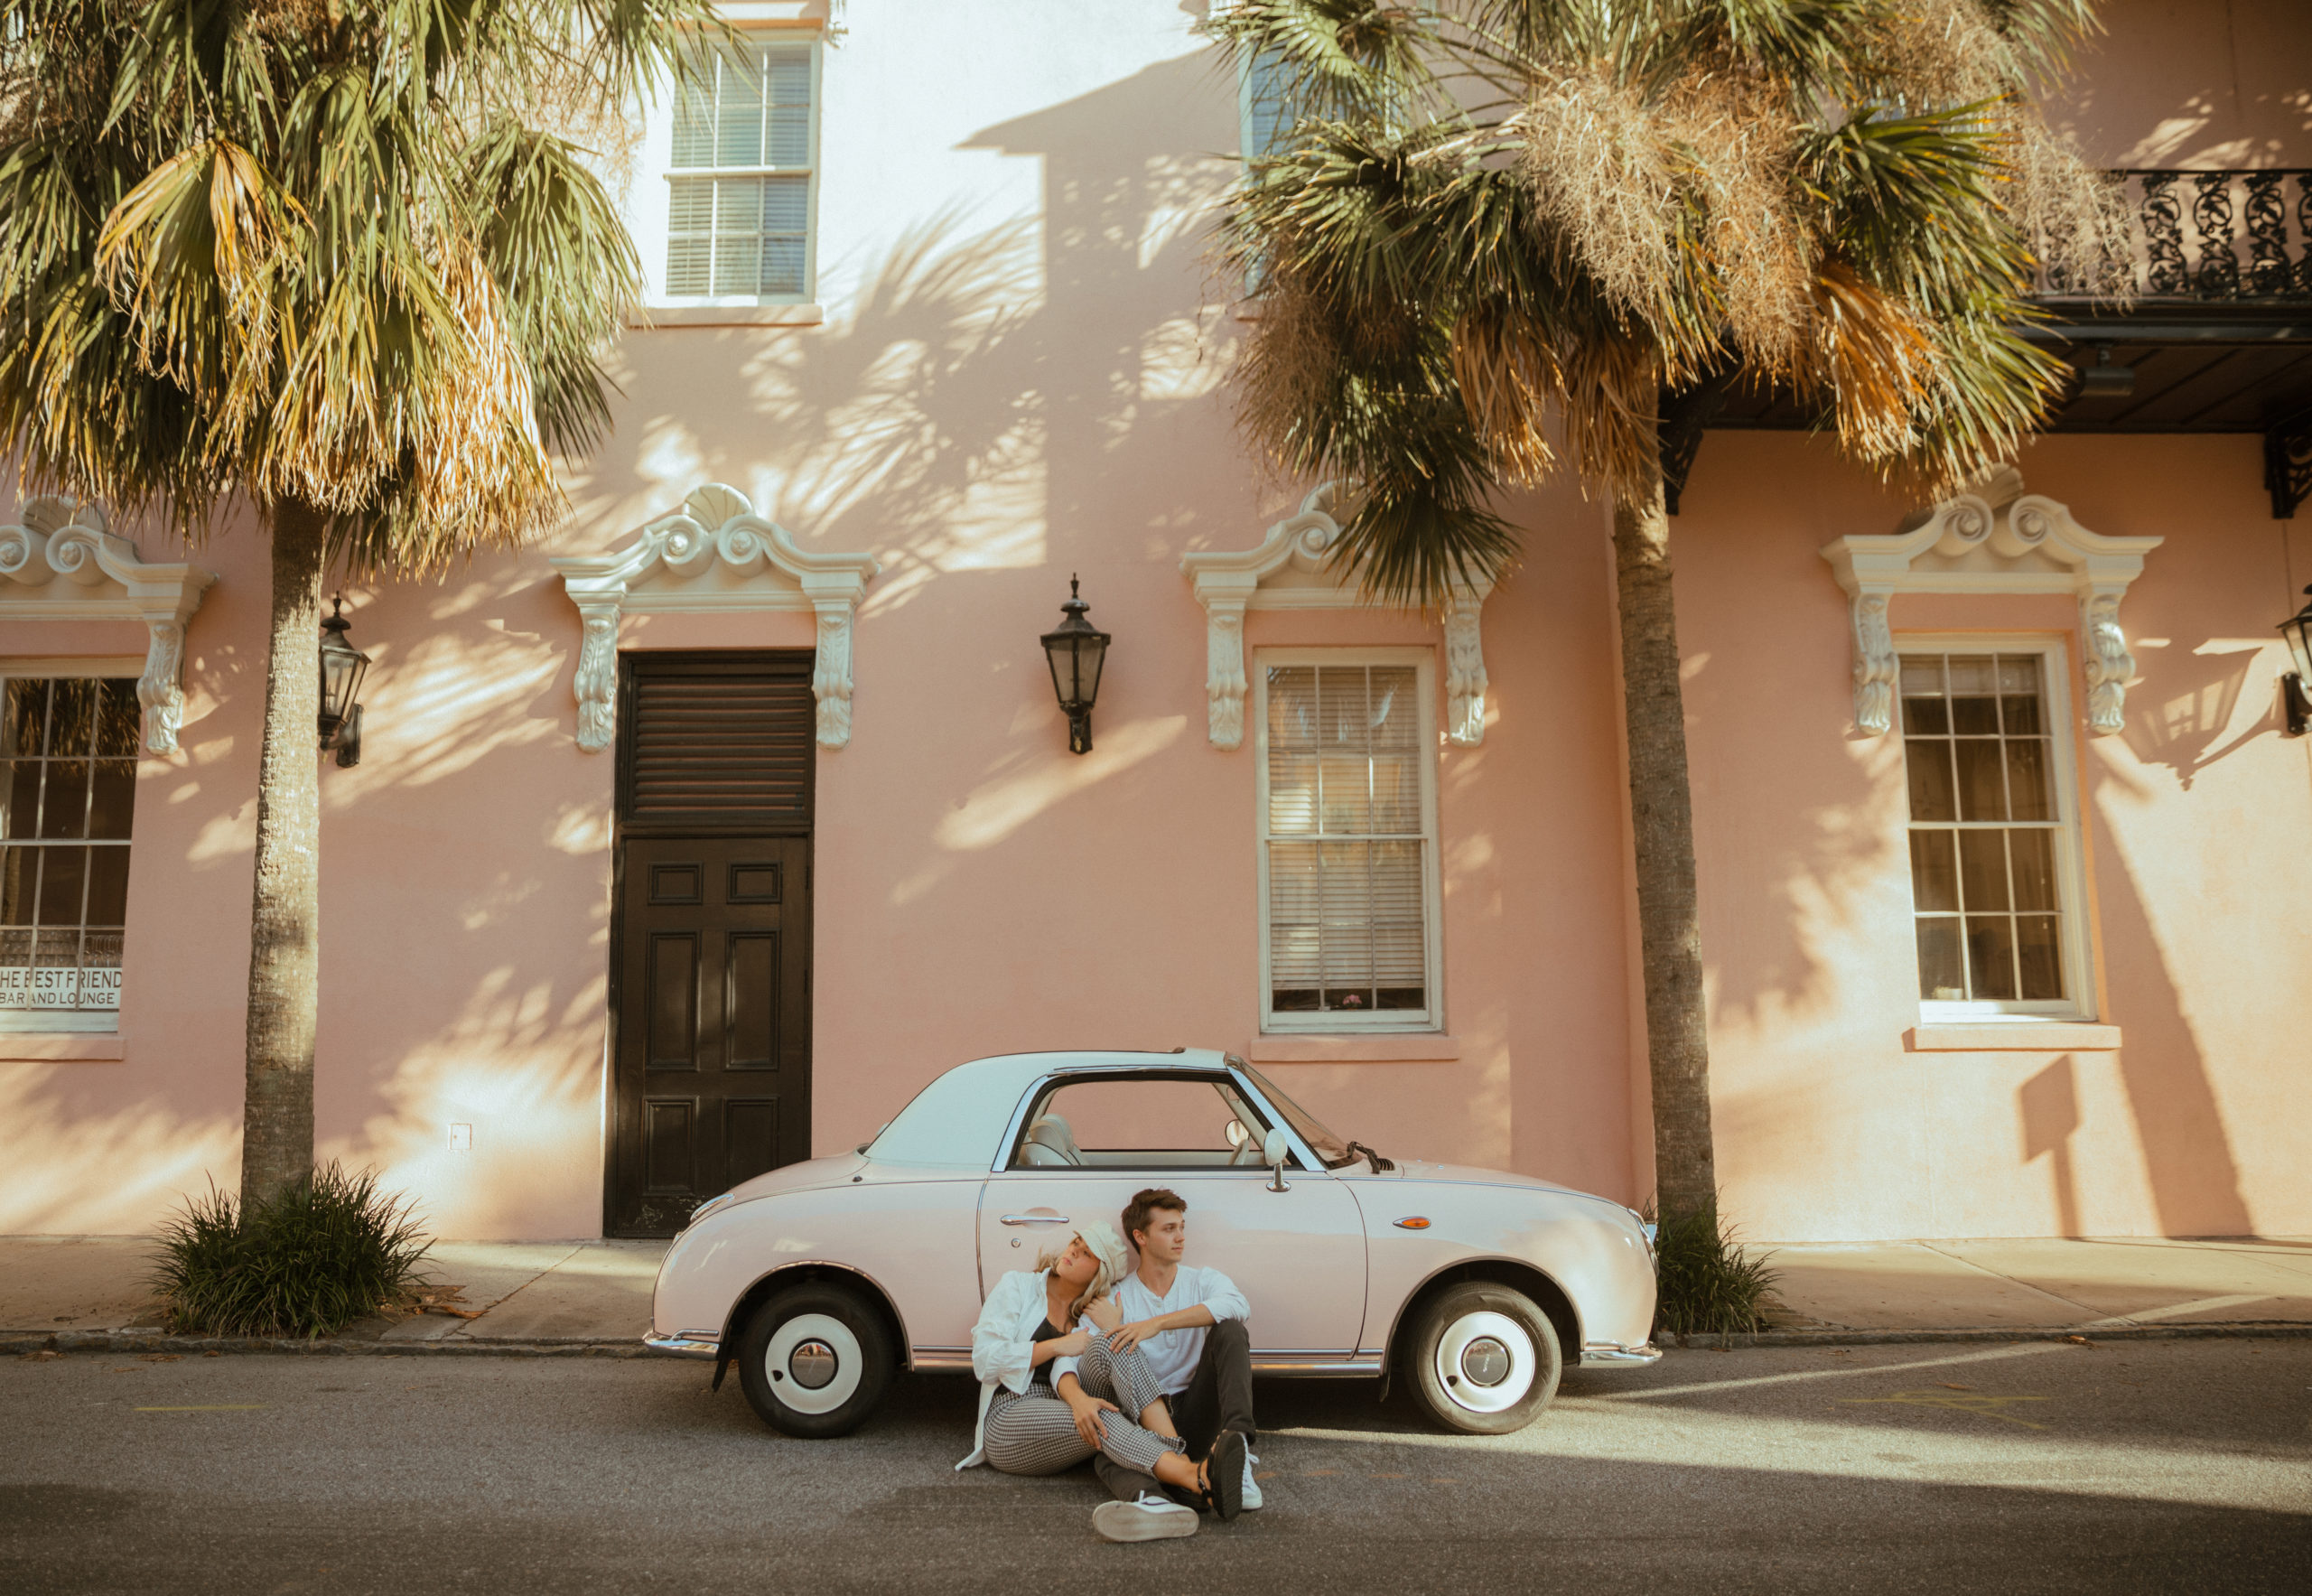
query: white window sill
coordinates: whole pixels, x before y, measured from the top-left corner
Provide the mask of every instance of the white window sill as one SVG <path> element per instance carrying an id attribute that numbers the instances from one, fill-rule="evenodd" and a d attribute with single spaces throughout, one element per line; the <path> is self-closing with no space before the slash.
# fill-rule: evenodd
<path id="1" fill-rule="evenodd" d="M 825 323 L 824 307 L 816 303 L 766 304 L 755 303 L 726 304 L 648 304 L 629 313 L 628 327 L 641 330 L 704 326 L 814 326 Z"/>
<path id="2" fill-rule="evenodd" d="M 2121 1027 L 2110 1024 L 2017 1019 L 1961 1022 L 1924 1022 L 1904 1035 L 1908 1051 L 2020 1051 L 2041 1052 L 2118 1050 L 2121 1045 Z"/>
<path id="3" fill-rule="evenodd" d="M 1457 1038 L 1433 1033 L 1350 1035 L 1334 1034 L 1273 1034 L 1254 1039 L 1247 1044 L 1245 1057 L 1252 1063 L 1447 1062 L 1459 1060 L 1462 1050 Z"/>
<path id="4" fill-rule="evenodd" d="M 125 1058 L 124 1045 L 118 1032 L 0 1032 L 0 1061 L 119 1061 Z"/>

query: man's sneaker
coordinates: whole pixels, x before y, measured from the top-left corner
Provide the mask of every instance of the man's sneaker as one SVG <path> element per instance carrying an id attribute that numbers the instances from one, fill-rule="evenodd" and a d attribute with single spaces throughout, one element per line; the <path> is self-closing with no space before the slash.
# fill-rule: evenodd
<path id="1" fill-rule="evenodd" d="M 1128 1543 L 1194 1535 L 1198 1529 L 1198 1514 L 1188 1507 L 1143 1492 L 1134 1502 L 1109 1501 L 1095 1507 L 1093 1517 L 1096 1532 L 1111 1542 Z"/>
<path id="2" fill-rule="evenodd" d="M 1261 1461 L 1247 1449 L 1243 1479 L 1241 1507 L 1243 1511 L 1259 1510 L 1263 1505 L 1263 1494 L 1254 1474 L 1254 1467 Z"/>
<path id="3" fill-rule="evenodd" d="M 1245 1461 L 1250 1450 L 1242 1433 L 1223 1429 L 1216 1438 L 1207 1456 L 1205 1500 L 1224 1522 L 1235 1519 L 1243 1509 L 1244 1486 L 1250 1473 Z"/>

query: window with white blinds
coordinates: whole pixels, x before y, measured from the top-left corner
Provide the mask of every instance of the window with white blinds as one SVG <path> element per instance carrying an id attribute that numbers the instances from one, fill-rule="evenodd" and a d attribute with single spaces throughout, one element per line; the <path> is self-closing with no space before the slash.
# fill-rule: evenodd
<path id="1" fill-rule="evenodd" d="M 670 297 L 803 298 L 812 291 L 811 228 L 816 156 L 816 43 L 806 42 L 765 44 L 718 54 L 696 79 L 678 85 L 674 100 L 666 292 Z"/>
<path id="2" fill-rule="evenodd" d="M 2076 847 L 2061 712 L 2062 655 L 2055 647 L 2018 643 L 1992 649 L 1905 647 L 1900 678 L 1919 990 L 1924 1015 L 1953 1019 L 2005 1013 L 2070 1018 L 2084 1012 L 2083 938 L 2078 910 Z"/>
<path id="3" fill-rule="evenodd" d="M 1263 652 L 1260 657 L 1260 839 L 1263 921 L 1263 1029 L 1268 1031 L 1435 1030 L 1442 1013 L 1437 991 L 1437 911 L 1431 663 L 1425 650 Z"/>
<path id="4" fill-rule="evenodd" d="M 1239 86 L 1240 153 L 1246 162 L 1256 161 L 1276 152 L 1299 119 L 1291 98 L 1290 77 L 1282 61 L 1271 52 L 1256 52 L 1244 61 Z"/>

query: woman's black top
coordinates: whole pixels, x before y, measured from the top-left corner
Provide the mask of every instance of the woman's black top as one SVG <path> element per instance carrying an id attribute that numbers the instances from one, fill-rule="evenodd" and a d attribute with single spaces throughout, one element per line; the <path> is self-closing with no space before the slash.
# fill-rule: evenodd
<path id="1" fill-rule="evenodd" d="M 1030 1339 L 1031 1343 L 1039 1343 L 1048 1340 L 1059 1339 L 1062 1333 L 1053 1326 L 1047 1316 L 1039 1325 Z"/>

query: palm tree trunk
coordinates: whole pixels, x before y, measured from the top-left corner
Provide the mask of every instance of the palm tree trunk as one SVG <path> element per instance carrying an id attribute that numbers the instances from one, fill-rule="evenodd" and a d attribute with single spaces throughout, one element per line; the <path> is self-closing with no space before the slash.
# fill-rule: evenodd
<path id="1" fill-rule="evenodd" d="M 1666 515 L 1659 476 L 1642 501 L 1617 496 L 1614 507 L 1614 545 L 1655 1156 L 1656 1201 L 1663 1218 L 1692 1213 L 1714 1201 L 1716 1185 L 1709 1093 L 1708 1050 L 1690 789 Z"/>
<path id="2" fill-rule="evenodd" d="M 318 1001 L 319 860 L 319 610 L 327 549 L 327 517 L 312 505 L 284 500 L 271 512 L 272 602 L 266 713 L 258 787 L 251 952 L 247 993 L 242 1202 L 269 1196 L 305 1178 L 312 1170 L 313 1138 L 313 1063 Z"/>

